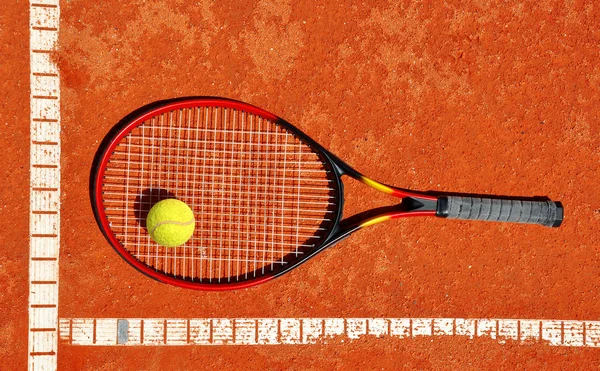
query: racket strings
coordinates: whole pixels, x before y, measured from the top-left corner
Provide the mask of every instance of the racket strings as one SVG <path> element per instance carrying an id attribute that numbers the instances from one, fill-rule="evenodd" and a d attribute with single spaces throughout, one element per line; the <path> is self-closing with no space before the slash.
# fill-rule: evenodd
<path id="1" fill-rule="evenodd" d="M 198 107 L 168 112 L 153 117 L 135 128 L 124 137 L 111 154 L 105 173 L 102 195 L 104 207 L 111 229 L 124 248 L 139 261 L 166 275 L 197 282 L 226 282 L 249 279 L 282 269 L 293 259 L 301 257 L 327 235 L 335 217 L 337 190 L 325 163 L 316 152 L 283 127 L 261 117 L 237 110 L 214 107 Z M 176 248 L 162 248 L 152 240 L 145 229 L 145 219 L 150 208 L 158 201 L 167 198 L 177 198 L 187 203 L 193 210 L 196 218 L 196 229 L 192 238 L 183 246 Z"/>

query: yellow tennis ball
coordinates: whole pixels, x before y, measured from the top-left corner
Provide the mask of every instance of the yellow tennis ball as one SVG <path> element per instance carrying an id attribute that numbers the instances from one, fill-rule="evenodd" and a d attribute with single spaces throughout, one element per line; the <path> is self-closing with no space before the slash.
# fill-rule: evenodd
<path id="1" fill-rule="evenodd" d="M 187 204 L 177 199 L 165 199 L 155 204 L 147 215 L 146 226 L 150 236 L 156 243 L 166 247 L 177 247 L 187 242 L 193 234 L 195 227 L 195 220 L 193 212 Z"/>

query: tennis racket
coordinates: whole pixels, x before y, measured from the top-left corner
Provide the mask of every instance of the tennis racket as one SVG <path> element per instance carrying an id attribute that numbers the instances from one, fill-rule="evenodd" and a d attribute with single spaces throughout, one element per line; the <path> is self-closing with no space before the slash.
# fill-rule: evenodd
<path id="1" fill-rule="evenodd" d="M 559 226 L 564 215 L 561 203 L 546 200 L 471 197 L 464 195 L 437 195 L 391 187 L 365 177 L 284 120 L 259 108 L 241 102 L 216 98 L 191 98 L 158 103 L 135 112 L 123 120 L 104 140 L 97 153 L 91 177 L 91 195 L 94 212 L 100 228 L 112 247 L 137 270 L 159 281 L 187 288 L 206 290 L 223 290 L 244 288 L 266 282 L 287 272 L 360 229 L 390 219 L 420 216 L 535 224 L 551 227 Z M 155 203 L 166 198 L 177 198 L 189 205 L 195 213 L 196 227 L 193 237 L 185 244 L 174 249 L 160 246 L 150 238 L 145 226 L 146 214 Z M 353 178 L 377 190 L 399 198 L 401 203 L 347 219 L 342 220 L 343 198 L 343 175 Z"/>

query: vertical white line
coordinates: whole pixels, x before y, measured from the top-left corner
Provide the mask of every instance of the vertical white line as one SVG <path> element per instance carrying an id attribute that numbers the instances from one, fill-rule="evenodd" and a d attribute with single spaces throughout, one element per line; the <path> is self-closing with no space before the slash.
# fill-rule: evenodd
<path id="1" fill-rule="evenodd" d="M 171 192 L 172 187 L 170 183 L 173 183 L 171 179 L 171 159 L 173 159 L 175 165 L 173 171 L 176 177 L 177 173 L 176 165 L 177 157 L 171 154 L 174 149 L 173 146 L 173 111 L 168 111 L 168 136 L 166 162 L 167 169 L 166 184 L 166 190 L 172 194 L 177 192 Z M 168 275 L 174 271 L 168 272 L 168 265 L 170 261 L 168 258 L 168 249 L 163 247 L 163 272 Z M 174 181 L 175 185 L 178 182 Z"/>
<path id="2" fill-rule="evenodd" d="M 222 268 L 222 261 L 226 258 L 222 255 L 224 254 L 223 241 L 225 237 L 226 230 L 222 228 L 225 211 L 226 195 L 226 186 L 227 188 L 226 176 L 227 146 L 227 122 L 229 117 L 227 108 L 223 108 L 222 119 L 222 131 L 223 135 L 222 140 L 222 155 L 221 178 L 222 180 L 220 210 L 220 231 L 219 258 L 219 282 L 224 273 L 225 267 Z M 227 279 L 229 283 L 229 272 Z"/>
<path id="3" fill-rule="evenodd" d="M 202 173 L 201 194 L 200 198 L 201 198 L 200 204 L 202 209 L 200 213 L 200 229 L 201 233 L 200 238 L 200 243 L 202 251 L 200 257 L 200 272 L 197 273 L 200 277 L 200 283 L 202 280 L 205 276 L 203 273 L 203 263 L 206 252 L 207 247 L 202 247 L 202 237 L 204 233 L 204 214 L 206 214 L 204 197 L 205 191 L 204 187 L 205 176 L 207 171 L 206 168 L 206 150 L 208 139 L 208 135 L 204 130 L 203 145 L 203 154 L 202 158 L 203 160 Z M 208 107 L 203 108 L 205 117 L 204 121 L 204 125 L 207 130 L 209 126 Z M 207 238 L 207 244 L 209 245 L 212 243 Z M 208 255 L 208 259 L 212 259 L 212 255 Z M 200 116 L 201 112 L 200 110 L 198 114 Z M 210 252 L 212 254 L 212 248 Z"/>
<path id="4" fill-rule="evenodd" d="M 46 0 L 43 6 L 30 2 L 29 15 L 30 51 L 30 227 L 29 260 L 29 287 L 28 310 L 29 321 L 28 336 L 28 370 L 57 370 L 58 322 L 58 272 L 60 237 L 60 84 L 58 68 L 50 59 L 50 54 L 55 48 L 58 37 L 60 15 L 59 0 Z"/>
<path id="5" fill-rule="evenodd" d="M 195 182 L 197 178 L 197 173 L 198 167 L 197 167 L 199 139 L 199 124 L 200 108 L 198 107 L 190 109 L 190 116 L 196 118 L 196 124 L 193 131 L 195 135 L 194 144 L 195 146 L 193 158 L 193 174 L 191 182 Z M 193 281 L 195 277 L 194 271 L 196 263 L 194 257 L 194 253 L 197 247 L 195 237 L 192 237 L 191 241 L 191 250 L 190 254 L 191 264 L 191 280 Z M 198 187 L 194 187 L 191 191 L 192 208 L 194 209 L 196 204 L 196 194 Z M 201 223 L 199 229 L 197 223 L 196 227 L 196 231 L 200 230 L 200 237 L 199 241 L 200 249 L 202 248 L 201 235 L 202 237 L 202 228 Z M 189 120 L 190 138 L 191 140 L 192 125 L 191 120 Z M 187 194 L 190 181 L 188 179 L 186 186 L 186 194 Z M 199 214 L 203 214 L 202 205 L 198 211 Z M 200 255 L 200 259 L 202 259 L 202 255 Z"/>
<path id="6" fill-rule="evenodd" d="M 239 169 L 241 173 L 241 167 L 236 169 L 234 165 L 235 144 L 235 136 L 238 131 L 236 127 L 237 110 L 233 109 L 231 114 L 232 118 L 231 147 L 231 158 L 229 170 L 232 175 L 234 171 Z M 227 278 L 230 283 L 232 274 L 231 269 L 231 256 L 233 248 L 232 243 L 232 232 L 234 225 L 229 228 L 228 255 L 228 273 Z M 234 182 L 234 178 L 230 176 L 229 193 L 229 213 L 232 213 L 233 207 L 233 199 L 236 198 L 236 202 L 238 199 L 239 191 L 234 191 L 233 188 Z M 231 223 L 231 219 L 230 217 L 229 223 Z M 242 176 L 238 174 L 240 177 Z"/>
<path id="7" fill-rule="evenodd" d="M 275 134 L 275 143 L 274 154 L 275 158 L 273 164 L 273 197 L 272 201 L 273 205 L 272 212 L 272 219 L 271 224 L 272 228 L 271 235 L 269 239 L 271 241 L 265 241 L 265 251 L 268 247 L 268 242 L 271 242 L 271 256 L 269 260 L 271 263 L 271 272 L 274 268 L 274 263 L 275 250 L 274 252 L 275 240 L 276 210 L 277 194 L 276 189 L 277 181 L 278 159 L 280 154 L 278 151 L 279 142 L 278 140 L 279 136 L 277 132 L 279 127 L 271 123 L 270 124 L 274 126 Z M 285 184 L 282 184 L 282 200 L 285 193 Z M 283 177 L 285 178 L 285 171 L 284 169 Z M 271 160 L 267 162 L 271 165 Z M 284 212 L 282 208 L 282 216 Z"/>
<path id="8" fill-rule="evenodd" d="M 239 158 L 240 173 L 238 189 L 238 193 L 241 195 L 239 199 L 237 211 L 236 213 L 241 215 L 242 206 L 243 202 L 242 180 L 244 173 L 244 162 L 243 164 L 244 154 L 243 156 L 244 149 L 245 133 L 244 135 L 245 114 L 242 110 L 240 113 L 241 128 L 240 137 L 240 145 L 241 143 Z M 237 251 L 238 255 L 236 277 L 240 277 L 240 266 L 242 259 L 248 260 L 247 253 L 243 259 L 240 244 L 240 241 L 242 237 L 240 233 L 240 229 L 243 228 L 242 216 L 239 221 L 238 227 L 237 242 Z M 233 221 L 234 219 L 230 220 Z"/>
<path id="9" fill-rule="evenodd" d="M 261 162 L 261 154 L 260 150 L 261 138 L 261 124 L 262 122 L 260 118 L 257 118 L 257 130 L 256 137 L 257 141 L 256 146 L 256 150 L 252 153 L 257 155 L 256 156 L 257 161 L 255 182 L 256 190 L 255 188 L 254 207 L 259 208 L 259 193 L 260 185 L 259 181 L 261 174 L 260 166 Z M 256 277 L 257 266 L 258 262 L 258 239 L 257 226 L 259 223 L 258 219 L 260 216 L 260 212 L 254 215 L 254 277 Z"/>
<path id="10" fill-rule="evenodd" d="M 250 165 L 253 158 L 252 147 L 253 125 L 253 116 L 250 114 L 249 119 L 250 127 L 248 144 L 249 142 L 249 149 L 248 160 Z M 245 279 L 249 278 L 248 277 L 248 273 L 250 257 L 251 245 L 251 240 L 250 233 L 248 233 L 247 241 L 245 242 L 246 246 L 246 256 Z M 251 182 L 253 170 L 251 164 L 248 169 L 248 173 L 247 202 L 247 207 L 249 208 L 251 204 L 251 188 L 252 190 Z M 250 232 L 250 212 L 246 212 L 246 231 Z M 256 223 L 253 228 L 256 232 Z"/>
<path id="11" fill-rule="evenodd" d="M 149 180 L 147 200 L 143 200 L 142 209 L 148 212 L 153 205 L 154 199 L 154 193 L 158 190 L 158 186 L 154 187 L 154 173 L 156 172 L 160 173 L 161 170 L 160 165 L 158 166 L 157 171 L 153 171 L 155 155 L 155 151 L 156 147 L 155 142 L 157 142 L 157 137 L 155 133 L 155 130 L 158 125 L 158 121 L 156 116 L 151 118 L 150 126 L 151 125 L 150 141 L 149 145 L 151 146 L 151 158 L 148 162 L 153 163 L 149 166 Z M 146 258 L 145 263 L 150 265 L 151 253 L 151 248 L 153 241 L 148 231 L 146 242 Z M 160 182 L 160 174 L 157 176 Z M 158 135 L 160 136 L 160 126 Z"/>
<path id="12" fill-rule="evenodd" d="M 125 206 L 122 211 L 124 214 L 123 218 L 124 220 L 124 241 L 123 245 L 129 249 L 128 237 L 129 225 L 128 215 L 129 217 L 129 198 L 130 194 L 129 190 L 130 186 L 130 178 L 131 152 L 132 148 L 131 143 L 131 139 L 127 136 L 123 138 L 122 143 L 126 146 L 127 152 L 127 160 L 125 178 Z"/>
<path id="13" fill-rule="evenodd" d="M 284 252 L 284 245 L 285 241 L 284 236 L 286 232 L 284 228 L 285 224 L 285 199 L 286 195 L 285 190 L 286 184 L 287 162 L 287 157 L 288 139 L 289 133 L 285 130 L 284 158 L 283 175 L 282 179 L 282 183 L 283 189 L 282 187 L 281 218 L 281 264 L 283 266 L 285 253 Z"/>
<path id="14" fill-rule="evenodd" d="M 173 160 L 173 170 L 172 174 L 173 178 L 173 184 L 169 189 L 176 199 L 180 199 L 180 193 L 178 188 L 179 184 L 178 179 L 180 173 L 179 168 L 179 152 L 180 138 L 181 130 L 180 132 L 181 109 L 177 111 L 169 111 L 170 123 L 170 131 L 172 134 L 170 144 L 174 144 L 175 147 L 169 147 L 174 151 L 173 155 L 169 150 L 169 158 Z M 170 271 L 172 276 L 177 276 L 177 262 L 179 254 L 179 249 L 182 247 L 176 247 L 172 249 L 165 249 L 164 252 L 165 265 L 170 265 L 171 269 Z M 171 166 L 171 162 L 169 159 L 169 163 Z M 176 138 L 174 137 L 176 132 Z"/>
<path id="15" fill-rule="evenodd" d="M 264 169 L 265 173 L 264 182 L 263 190 L 264 189 L 263 205 L 264 209 L 264 215 L 263 219 L 264 223 L 263 236 L 263 242 L 261 247 L 263 251 L 262 258 L 262 264 L 261 273 L 263 276 L 265 272 L 266 258 L 266 252 L 268 249 L 267 243 L 268 215 L 268 200 L 267 196 L 269 192 L 268 186 L 269 184 L 269 165 L 270 167 L 269 148 L 270 126 L 271 126 L 269 121 L 265 120 L 266 124 L 266 129 L 265 134 L 266 140 L 264 148 L 265 152 Z M 264 119 L 260 118 L 261 122 Z"/>
<path id="16" fill-rule="evenodd" d="M 216 176 L 215 171 L 215 166 L 217 153 L 216 149 L 217 135 L 217 122 L 218 108 L 212 108 L 211 112 L 214 116 L 214 128 L 212 148 L 214 151 L 212 159 L 211 174 L 211 190 L 210 194 L 211 200 L 211 211 L 209 215 L 214 215 L 214 187 L 216 182 L 215 179 Z M 209 283 L 212 282 L 213 274 L 213 262 L 214 258 L 213 251 L 213 222 L 212 218 L 209 222 L 210 226 L 210 242 L 209 279 Z"/>
<path id="17" fill-rule="evenodd" d="M 193 212 L 196 213 L 196 196 L 195 198 L 196 186 L 190 191 L 189 185 L 191 181 L 195 181 L 196 177 L 198 154 L 198 125 L 192 130 L 192 121 L 198 108 L 188 108 L 188 124 L 187 128 L 188 136 L 188 141 L 192 141 L 192 133 L 195 134 L 194 140 L 192 144 L 188 144 L 187 149 L 186 169 L 185 178 L 185 193 L 189 198 L 190 206 Z M 187 272 L 192 281 L 194 280 L 194 265 L 196 265 L 194 258 L 194 250 L 196 250 L 196 240 L 194 235 L 189 241 L 190 245 L 190 255 Z M 192 156 L 194 163 L 192 166 L 193 170 L 192 180 L 190 180 L 189 159 Z M 193 144 L 195 145 L 193 157 L 191 154 Z"/>
<path id="18" fill-rule="evenodd" d="M 296 257 L 298 256 L 299 242 L 299 238 L 300 216 L 300 210 L 301 206 L 300 203 L 300 195 L 301 195 L 300 191 L 302 175 L 301 173 L 302 155 L 302 150 L 303 148 L 302 145 L 299 147 L 297 163 L 298 167 L 297 186 L 297 204 L 296 227 L 296 248 L 295 253 Z"/>
<path id="19" fill-rule="evenodd" d="M 146 153 L 145 146 L 145 129 L 146 125 L 143 124 L 139 127 L 141 132 L 141 142 L 139 147 L 140 157 L 140 175 L 138 183 L 138 191 L 137 196 L 139 201 L 138 206 L 139 207 L 138 214 L 138 218 L 137 222 L 141 225 L 144 223 L 142 219 L 142 213 L 145 208 L 145 201 L 142 193 L 144 190 L 144 186 L 143 188 L 145 178 L 144 175 L 144 168 L 145 164 L 144 161 Z M 136 249 L 136 258 L 141 260 L 140 253 L 141 240 L 142 240 L 141 232 L 142 228 L 137 228 Z"/>
<path id="20" fill-rule="evenodd" d="M 164 177 L 163 162 L 164 155 L 163 154 L 163 148 L 167 146 L 164 143 L 165 137 L 163 134 L 163 130 L 165 130 L 164 123 L 164 118 L 166 114 L 162 113 L 158 121 L 158 125 L 159 130 L 158 134 L 159 158 L 159 163 L 157 175 L 157 202 L 161 201 L 161 193 L 162 191 L 161 184 Z M 159 264 L 159 252 L 160 246 L 156 243 L 154 243 L 156 255 L 155 253 L 154 269 L 158 272 Z M 163 271 L 167 272 L 166 271 L 163 266 Z M 168 188 L 168 184 L 164 188 Z"/>
<path id="21" fill-rule="evenodd" d="M 183 114 L 183 109 L 179 109 L 176 113 L 177 116 L 176 121 L 177 140 L 176 142 L 177 150 L 174 162 L 174 181 L 175 197 L 179 200 L 182 196 L 187 198 L 187 193 L 181 194 L 179 187 L 180 182 L 179 179 L 181 173 L 180 169 L 181 165 L 180 162 L 181 160 L 180 151 L 182 144 L 181 138 Z M 179 255 L 179 251 L 183 250 L 185 255 L 185 247 L 181 246 L 182 247 L 177 247 L 172 250 L 170 260 L 173 267 L 172 272 L 173 272 L 173 276 L 177 276 L 177 270 L 178 260 L 181 260 L 182 266 L 183 267 L 184 262 Z M 168 249 L 165 255 L 169 255 Z M 185 170 L 187 173 L 187 165 Z M 190 158 L 187 155 L 186 158 Z"/>

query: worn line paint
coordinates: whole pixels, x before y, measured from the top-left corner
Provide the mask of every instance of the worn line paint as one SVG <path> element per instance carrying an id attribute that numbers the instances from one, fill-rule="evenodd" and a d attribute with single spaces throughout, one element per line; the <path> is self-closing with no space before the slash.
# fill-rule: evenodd
<path id="1" fill-rule="evenodd" d="M 60 82 L 56 64 L 50 58 L 50 53 L 57 44 L 60 15 L 59 0 L 35 0 L 30 3 L 29 14 L 30 48 L 30 185 L 29 248 L 29 288 L 28 313 L 29 317 L 28 340 L 28 370 L 57 370 L 57 355 L 58 337 L 77 336 L 75 343 L 88 341 L 83 324 L 76 321 L 75 330 L 71 336 L 70 326 L 72 321 L 61 320 L 60 331 L 67 331 L 59 334 L 58 303 L 58 272 L 60 237 Z"/>
<path id="2" fill-rule="evenodd" d="M 600 321 L 521 319 L 416 318 L 203 318 L 193 319 L 173 318 L 109 319 L 72 318 L 60 320 L 60 343 L 85 346 L 166 346 L 213 345 L 273 345 L 290 344 L 299 345 L 337 343 L 354 340 L 367 336 L 381 338 L 384 342 L 386 337 L 408 339 L 418 337 L 466 337 L 470 339 L 481 337 L 495 339 L 502 345 L 508 340 L 522 344 L 538 342 L 553 346 L 586 347 L 600 347 Z M 138 325 L 129 327 L 129 335 L 126 341 L 116 342 L 117 338 L 124 339 L 118 332 L 117 320 Z M 139 335 L 142 327 L 144 328 L 143 338 Z M 93 333 L 100 334 L 94 342 Z"/>

